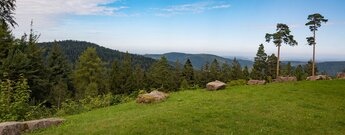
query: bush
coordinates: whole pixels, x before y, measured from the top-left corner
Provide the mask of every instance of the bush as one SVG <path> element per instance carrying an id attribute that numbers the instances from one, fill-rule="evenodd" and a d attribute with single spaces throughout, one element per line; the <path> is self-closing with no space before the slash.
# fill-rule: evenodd
<path id="1" fill-rule="evenodd" d="M 247 81 L 243 79 L 238 79 L 240 80 L 233 80 L 227 83 L 228 86 L 237 86 L 246 85 L 247 83 Z"/>

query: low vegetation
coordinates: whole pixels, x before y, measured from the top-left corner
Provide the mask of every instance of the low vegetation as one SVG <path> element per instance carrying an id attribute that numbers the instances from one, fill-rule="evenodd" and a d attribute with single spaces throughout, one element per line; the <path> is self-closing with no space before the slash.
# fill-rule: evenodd
<path id="1" fill-rule="evenodd" d="M 90 112 L 64 117 L 68 120 L 61 126 L 35 132 L 31 134 L 48 134 L 52 135 L 57 134 L 159 134 L 341 134 L 345 133 L 345 84 L 345 80 L 333 80 L 331 81 L 306 81 L 290 83 L 278 83 L 256 86 L 235 86 L 219 91 L 207 91 L 202 89 L 176 92 L 170 93 L 170 97 L 164 102 L 146 105 L 147 104 L 138 104 L 133 101 L 132 102 L 105 108 L 99 109 Z"/>

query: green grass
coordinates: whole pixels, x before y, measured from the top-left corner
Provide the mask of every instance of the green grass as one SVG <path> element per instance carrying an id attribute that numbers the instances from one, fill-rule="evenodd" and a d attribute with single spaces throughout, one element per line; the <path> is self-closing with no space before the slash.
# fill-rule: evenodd
<path id="1" fill-rule="evenodd" d="M 185 135 L 194 134 L 216 135 L 227 134 L 320 134 L 334 134 L 336 135 L 345 134 L 345 80 L 335 80 L 331 81 L 322 81 L 272 84 L 260 86 L 242 86 L 232 87 L 219 91 L 208 91 L 202 90 L 184 91 L 172 93 L 166 102 L 146 105 L 133 102 L 96 110 L 82 114 L 64 117 L 68 120 L 61 126 L 35 132 L 33 134 L 51 135 L 58 134 L 129 134 L 154 134 L 158 135 L 171 134 L 181 134 Z"/>

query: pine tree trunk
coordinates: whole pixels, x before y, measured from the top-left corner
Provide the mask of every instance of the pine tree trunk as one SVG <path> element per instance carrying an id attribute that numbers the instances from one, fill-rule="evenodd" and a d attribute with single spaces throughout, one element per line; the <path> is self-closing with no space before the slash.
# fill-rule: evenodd
<path id="1" fill-rule="evenodd" d="M 278 55 L 277 62 L 276 75 L 276 79 L 279 75 L 279 71 L 280 59 L 280 45 L 278 45 Z"/>
<path id="2" fill-rule="evenodd" d="M 315 76 L 315 47 L 316 43 L 315 34 L 315 29 L 313 32 L 314 43 L 313 44 L 313 56 L 312 69 L 312 76 Z"/>

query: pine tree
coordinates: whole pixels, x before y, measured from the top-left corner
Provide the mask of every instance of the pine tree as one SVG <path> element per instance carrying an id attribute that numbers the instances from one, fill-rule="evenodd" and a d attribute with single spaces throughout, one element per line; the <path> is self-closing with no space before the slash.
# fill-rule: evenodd
<path id="1" fill-rule="evenodd" d="M 308 76 L 312 76 L 313 72 L 312 74 L 313 68 L 313 63 L 311 59 L 310 61 L 307 61 L 309 62 L 305 65 L 304 66 L 304 70 Z M 315 74 L 319 73 L 318 72 L 318 69 L 316 65 L 315 64 L 314 69 Z"/>
<path id="2" fill-rule="evenodd" d="M 61 49 L 58 45 L 59 44 L 55 44 L 52 48 L 48 55 L 47 64 L 49 83 L 51 88 L 50 93 L 50 100 L 53 99 L 51 102 L 58 106 L 59 109 L 61 104 L 61 102 L 65 100 L 64 99 L 68 98 L 68 85 L 70 81 L 69 76 L 71 72 L 71 66 L 66 57 L 63 53 Z"/>
<path id="3" fill-rule="evenodd" d="M 226 82 L 230 81 L 231 77 L 231 68 L 227 62 L 225 62 L 222 64 L 221 79 L 222 77 L 221 81 Z"/>
<path id="4" fill-rule="evenodd" d="M 26 41 L 26 37 L 23 37 L 22 47 L 23 46 L 25 46 L 24 50 L 26 55 L 27 61 L 28 62 L 25 68 L 24 75 L 28 80 L 28 86 L 29 84 L 31 91 L 32 89 L 32 94 L 31 96 L 34 104 L 39 103 L 40 103 L 46 100 L 47 97 L 49 97 L 49 85 L 48 72 L 45 66 L 45 61 L 43 55 L 44 50 L 37 45 L 38 40 L 40 36 L 34 33 L 32 28 L 31 28 L 29 36 L 27 40 Z M 31 21 L 31 27 L 34 25 Z"/>
<path id="5" fill-rule="evenodd" d="M 276 78 L 276 71 L 277 73 L 276 69 L 277 65 L 276 67 L 277 63 L 277 56 L 276 58 L 275 54 L 271 54 L 273 55 L 268 56 L 267 63 L 267 68 L 266 75 L 268 80 Z"/>
<path id="6" fill-rule="evenodd" d="M 260 45 L 257 52 L 256 57 L 254 59 L 254 63 L 253 68 L 251 74 L 251 78 L 259 80 L 263 80 L 266 79 L 267 65 L 267 54 L 265 52 L 263 44 L 260 44 Z"/>
<path id="7" fill-rule="evenodd" d="M 124 58 L 120 67 L 120 88 L 122 92 L 122 94 L 128 94 L 132 93 L 135 89 L 134 84 L 134 79 L 132 65 L 132 59 L 128 52 L 127 51 L 124 57 Z"/>
<path id="8" fill-rule="evenodd" d="M 134 77 L 134 90 L 140 90 L 145 88 L 145 74 L 143 70 L 140 65 L 136 65 L 135 68 L 134 73 L 133 71 L 134 75 L 133 75 Z"/>
<path id="9" fill-rule="evenodd" d="M 163 56 L 160 60 L 153 64 L 149 70 L 148 75 L 149 80 L 152 88 L 157 88 L 157 89 L 174 91 L 178 89 L 179 87 L 173 82 L 173 78 L 174 79 L 172 75 L 173 71 L 171 67 L 168 63 L 167 59 Z"/>
<path id="10" fill-rule="evenodd" d="M 175 83 L 175 85 L 180 87 L 182 80 L 184 80 L 182 76 L 182 73 L 179 60 L 177 59 L 175 63 L 175 69 L 173 77 L 174 75 L 174 79 L 173 79 Z M 188 82 L 187 83 L 188 85 Z"/>
<path id="11" fill-rule="evenodd" d="M 95 48 L 87 48 L 82 54 L 79 58 L 79 59 L 76 65 L 76 68 L 72 74 L 72 80 L 74 85 L 76 89 L 76 98 L 78 99 L 82 99 L 88 96 L 95 96 L 102 93 L 102 92 L 106 91 L 104 85 L 103 79 L 105 70 L 103 66 L 103 64 L 101 60 L 97 54 Z"/>
<path id="12" fill-rule="evenodd" d="M 191 59 L 187 59 L 187 60 L 184 66 L 182 73 L 183 78 L 186 79 L 189 85 L 193 85 L 195 80 L 194 71 L 192 64 L 190 60 Z"/>
<path id="13" fill-rule="evenodd" d="M 219 64 L 217 60 L 215 58 L 211 64 L 210 69 L 210 79 L 214 81 L 217 80 L 221 79 L 220 78 L 220 73 L 221 69 Z"/>
<path id="14" fill-rule="evenodd" d="M 294 71 L 294 77 L 295 75 L 298 81 L 305 80 L 306 76 L 307 76 L 303 69 L 304 68 L 300 65 L 298 65 Z"/>
<path id="15" fill-rule="evenodd" d="M 117 60 L 113 60 L 115 61 L 113 62 L 111 68 L 108 83 L 109 81 L 109 88 L 111 93 L 116 94 L 120 94 L 125 93 L 121 91 L 120 85 L 121 81 L 120 70 L 120 65 L 118 61 Z"/>
<path id="16" fill-rule="evenodd" d="M 247 66 L 245 66 L 242 72 L 243 72 L 243 79 L 248 80 L 250 79 L 250 75 L 249 70 Z"/>
<path id="17" fill-rule="evenodd" d="M 7 25 L 4 25 L 0 23 L 0 68 L 3 65 L 3 63 L 2 65 L 4 59 L 7 58 L 8 55 L 10 50 L 11 50 L 12 47 L 13 49 L 14 39 L 14 38 L 12 34 Z"/>
<path id="18" fill-rule="evenodd" d="M 231 80 L 245 79 L 243 78 L 243 74 L 242 69 L 240 64 L 235 57 L 232 62 L 231 73 Z"/>
<path id="19" fill-rule="evenodd" d="M 14 27 L 16 24 L 17 26 L 17 24 L 14 19 L 15 19 L 14 16 L 14 12 L 16 5 L 15 6 L 16 0 L 1 0 L 0 3 L 0 21 L 1 25 L 10 25 Z"/>

